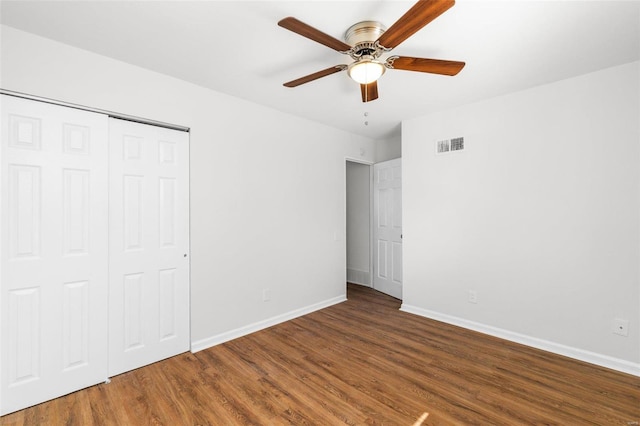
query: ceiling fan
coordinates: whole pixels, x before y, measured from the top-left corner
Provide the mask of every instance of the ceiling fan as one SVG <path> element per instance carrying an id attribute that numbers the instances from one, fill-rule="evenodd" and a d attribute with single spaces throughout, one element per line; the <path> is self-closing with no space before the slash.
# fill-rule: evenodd
<path id="1" fill-rule="evenodd" d="M 350 77 L 360 85 L 363 103 L 378 99 L 377 79 L 388 69 L 396 69 L 454 76 L 465 66 L 464 62 L 391 55 L 383 61 L 380 56 L 394 48 L 454 5 L 456 0 L 420 0 L 388 29 L 377 21 L 365 21 L 354 24 L 345 33 L 345 43 L 293 17 L 288 17 L 279 21 L 277 25 L 310 39 L 351 57 L 354 61 L 348 65 L 337 65 L 285 83 L 284 86 L 292 88 L 338 72 L 347 70 Z"/>

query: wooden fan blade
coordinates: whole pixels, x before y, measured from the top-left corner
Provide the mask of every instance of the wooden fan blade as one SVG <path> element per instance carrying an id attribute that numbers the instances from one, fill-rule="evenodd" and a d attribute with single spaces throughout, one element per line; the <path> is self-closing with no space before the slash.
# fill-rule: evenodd
<path id="1" fill-rule="evenodd" d="M 347 65 L 338 65 L 314 73 L 297 79 L 283 84 L 284 86 L 292 88 L 315 80 L 347 69 Z"/>
<path id="2" fill-rule="evenodd" d="M 278 25 L 284 28 L 317 42 L 342 53 L 350 50 L 351 46 L 319 30 L 292 17 L 288 17 L 279 21 Z"/>
<path id="3" fill-rule="evenodd" d="M 361 84 L 360 86 L 361 88 L 362 102 L 369 102 L 374 100 L 378 98 L 378 92 L 377 81 L 367 84 Z"/>
<path id="4" fill-rule="evenodd" d="M 465 66 L 465 62 L 420 58 L 396 56 L 388 58 L 388 62 L 392 69 L 396 69 L 421 72 L 453 76 L 457 74 Z"/>
<path id="5" fill-rule="evenodd" d="M 455 0 L 419 0 L 415 5 L 379 37 L 378 42 L 380 45 L 388 49 L 393 49 L 409 37 L 439 16 L 455 4 Z"/>

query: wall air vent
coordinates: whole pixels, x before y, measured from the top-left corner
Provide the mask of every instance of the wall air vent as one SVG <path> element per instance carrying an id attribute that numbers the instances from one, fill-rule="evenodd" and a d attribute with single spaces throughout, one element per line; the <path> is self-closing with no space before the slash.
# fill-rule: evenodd
<path id="1" fill-rule="evenodd" d="M 437 151 L 436 149 L 437 154 L 440 154 L 445 153 L 450 151 L 450 141 L 448 140 L 444 140 L 440 141 L 437 141 Z"/>
<path id="2" fill-rule="evenodd" d="M 443 154 L 462 151 L 465 149 L 464 140 L 463 136 L 462 137 L 454 138 L 445 140 L 441 140 L 436 142 L 436 154 Z"/>
<path id="3" fill-rule="evenodd" d="M 464 138 L 462 137 L 457 137 L 459 138 L 455 138 L 451 139 L 451 151 L 459 151 L 464 149 Z"/>

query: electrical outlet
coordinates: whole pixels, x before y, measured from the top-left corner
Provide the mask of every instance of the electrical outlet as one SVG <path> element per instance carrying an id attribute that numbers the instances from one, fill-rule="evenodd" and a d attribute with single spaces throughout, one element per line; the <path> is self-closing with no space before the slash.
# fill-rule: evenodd
<path id="1" fill-rule="evenodd" d="M 270 301 L 271 299 L 271 290 L 269 289 L 263 289 L 263 301 L 266 302 Z"/>
<path id="2" fill-rule="evenodd" d="M 624 336 L 628 336 L 629 321 L 625 319 L 615 318 L 612 322 L 612 332 L 619 335 Z"/>
<path id="3" fill-rule="evenodd" d="M 468 302 L 473 304 L 477 304 L 478 303 L 477 298 L 477 291 L 473 290 L 469 290 L 468 295 Z"/>

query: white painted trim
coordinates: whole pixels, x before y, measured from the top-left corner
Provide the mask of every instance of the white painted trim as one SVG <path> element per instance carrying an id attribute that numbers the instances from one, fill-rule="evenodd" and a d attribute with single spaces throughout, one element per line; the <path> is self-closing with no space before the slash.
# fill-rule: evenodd
<path id="1" fill-rule="evenodd" d="M 217 345 L 270 327 L 333 305 L 346 301 L 346 294 L 321 302 L 298 309 L 261 321 L 200 340 L 191 343 L 191 352 L 194 353 Z"/>
<path id="2" fill-rule="evenodd" d="M 370 166 L 374 164 L 374 162 L 372 161 L 367 160 L 363 159 L 359 159 L 352 157 L 345 156 L 345 162 L 351 162 L 360 164 L 364 165 L 368 165 Z"/>
<path id="3" fill-rule="evenodd" d="M 369 237 L 369 280 L 370 278 L 369 286 L 374 289 L 374 276 L 375 272 L 374 263 L 374 250 L 373 246 L 374 242 L 374 175 L 374 168 L 372 164 L 369 168 Z"/>
<path id="4" fill-rule="evenodd" d="M 360 270 L 352 268 L 347 268 L 347 282 L 349 282 L 370 287 L 371 287 L 371 277 L 369 271 Z"/>
<path id="5" fill-rule="evenodd" d="M 400 309 L 401 311 L 417 315 L 482 333 L 553 353 L 611 369 L 636 376 L 640 376 L 640 363 L 636 363 L 584 350 L 529 336 L 503 329 L 425 309 L 403 303 Z"/>

